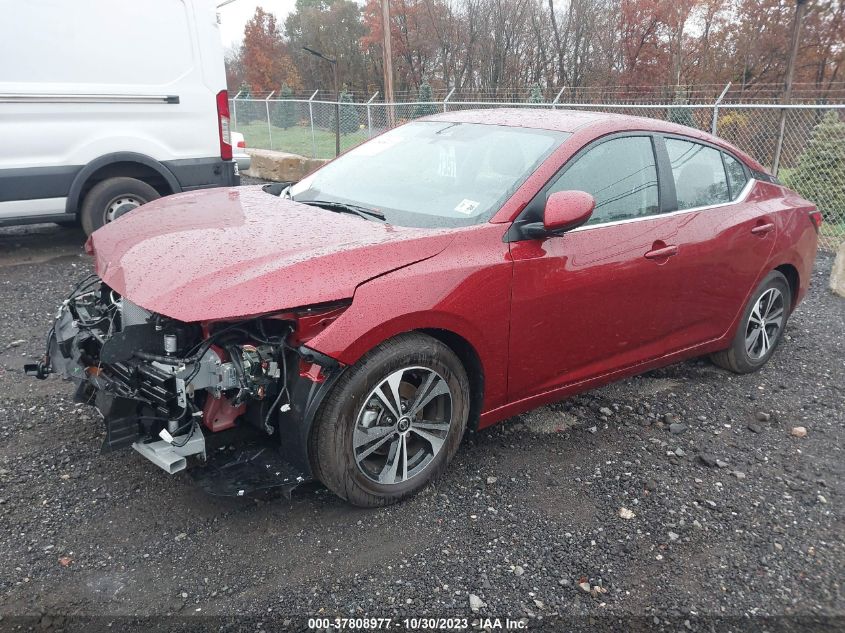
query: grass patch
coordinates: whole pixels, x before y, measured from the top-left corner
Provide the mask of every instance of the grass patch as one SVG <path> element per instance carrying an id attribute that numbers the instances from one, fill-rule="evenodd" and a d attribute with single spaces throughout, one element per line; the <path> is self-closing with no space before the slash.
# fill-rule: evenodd
<path id="1" fill-rule="evenodd" d="M 333 131 L 315 127 L 313 137 L 311 127 L 297 126 L 286 129 L 274 126 L 268 127 L 267 123 L 257 121 L 246 125 L 240 125 L 236 131 L 243 134 L 248 148 L 267 149 L 293 153 L 308 157 L 313 157 L 316 147 L 316 158 L 333 158 L 335 154 L 335 135 Z M 367 139 L 367 132 L 365 128 L 358 132 L 349 134 L 341 134 L 341 151 L 354 147 Z"/>

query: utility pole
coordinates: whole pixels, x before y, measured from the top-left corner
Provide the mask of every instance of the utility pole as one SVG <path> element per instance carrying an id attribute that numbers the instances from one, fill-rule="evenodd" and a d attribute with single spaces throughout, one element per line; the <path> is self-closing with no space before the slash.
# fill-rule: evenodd
<path id="1" fill-rule="evenodd" d="M 800 33 L 806 0 L 796 0 L 796 6 L 792 28 L 791 44 L 790 57 L 789 55 L 783 98 L 783 104 L 790 103 L 792 95 L 794 70 L 800 41 Z M 779 167 L 784 138 L 787 113 L 787 109 L 781 109 L 779 128 L 772 168 L 772 172 L 777 176 Z"/>
<path id="2" fill-rule="evenodd" d="M 390 104 L 394 103 L 393 78 L 391 41 L 390 20 L 388 0 L 381 0 L 382 12 L 383 40 L 383 58 L 385 101 Z M 392 105 L 387 107 L 387 118 L 388 126 L 392 127 L 395 125 Z"/>

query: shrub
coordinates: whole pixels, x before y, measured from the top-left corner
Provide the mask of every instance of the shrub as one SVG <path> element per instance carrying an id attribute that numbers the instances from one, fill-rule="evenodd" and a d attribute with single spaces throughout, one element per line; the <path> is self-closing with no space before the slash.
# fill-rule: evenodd
<path id="1" fill-rule="evenodd" d="M 785 184 L 809 200 L 815 203 L 828 223 L 839 223 L 845 221 L 845 122 L 841 121 L 835 110 L 829 110 L 813 129 L 806 147 L 799 157 L 795 169 L 782 172 Z"/>

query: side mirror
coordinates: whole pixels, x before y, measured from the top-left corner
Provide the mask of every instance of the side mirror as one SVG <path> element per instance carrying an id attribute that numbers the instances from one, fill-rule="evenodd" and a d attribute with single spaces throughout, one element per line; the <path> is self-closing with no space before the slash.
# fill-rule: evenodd
<path id="1" fill-rule="evenodd" d="M 543 222 L 544 229 L 549 233 L 558 233 L 578 227 L 585 223 L 591 216 L 595 207 L 595 200 L 591 194 L 581 191 L 569 190 L 552 193 L 547 199 L 544 211 Z"/>
<path id="2" fill-rule="evenodd" d="M 577 227 L 585 223 L 590 217 L 595 207 L 595 201 L 592 195 L 582 191 L 569 190 L 552 193 L 548 198 L 545 205 L 543 216 L 543 222 L 534 222 L 521 225 L 518 230 L 522 239 L 540 239 L 559 234 Z"/>

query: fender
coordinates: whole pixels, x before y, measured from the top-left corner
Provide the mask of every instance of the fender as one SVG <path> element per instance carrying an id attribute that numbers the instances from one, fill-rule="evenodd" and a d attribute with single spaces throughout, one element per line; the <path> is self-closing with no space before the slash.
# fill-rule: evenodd
<path id="1" fill-rule="evenodd" d="M 98 157 L 87 164 L 78 172 L 72 183 L 67 197 L 66 208 L 66 213 L 73 214 L 77 212 L 80 200 L 80 194 L 85 184 L 94 173 L 105 166 L 117 163 L 136 163 L 151 168 L 164 178 L 174 193 L 180 193 L 182 189 L 177 179 L 169 169 L 157 160 L 143 154 L 132 152 L 116 152 Z"/>

